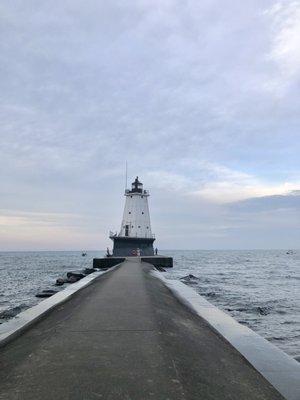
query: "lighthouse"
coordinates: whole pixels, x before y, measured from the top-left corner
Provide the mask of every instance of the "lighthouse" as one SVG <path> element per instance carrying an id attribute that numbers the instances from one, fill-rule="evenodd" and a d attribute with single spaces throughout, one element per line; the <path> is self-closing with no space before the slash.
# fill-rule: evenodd
<path id="1" fill-rule="evenodd" d="M 139 180 L 137 176 L 131 186 L 131 190 L 127 189 L 125 191 L 125 204 L 121 226 L 119 234 L 110 233 L 110 237 L 113 241 L 113 256 L 132 256 L 136 255 L 147 256 L 153 256 L 154 254 L 153 243 L 155 239 L 153 233 L 152 235 L 148 202 L 149 192 L 143 189 L 143 185 Z"/>

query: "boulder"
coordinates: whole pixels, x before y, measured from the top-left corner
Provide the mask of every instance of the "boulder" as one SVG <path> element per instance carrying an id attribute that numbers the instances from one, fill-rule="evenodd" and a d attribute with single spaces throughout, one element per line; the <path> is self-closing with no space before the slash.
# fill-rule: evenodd
<path id="1" fill-rule="evenodd" d="M 93 273 L 97 271 L 95 268 L 85 268 L 85 270 L 83 271 L 85 275 L 87 275 Z"/>
<path id="2" fill-rule="evenodd" d="M 36 294 L 35 297 L 41 298 L 45 298 L 50 297 L 55 294 L 59 292 L 57 290 L 49 289 L 45 289 L 47 290 L 43 290 L 43 291 Z"/>
<path id="3" fill-rule="evenodd" d="M 181 278 L 179 279 L 186 281 L 198 281 L 199 279 L 199 278 L 191 274 L 188 275 Z"/>
<path id="4" fill-rule="evenodd" d="M 67 273 L 67 278 L 69 278 L 73 276 L 74 277 L 78 278 L 78 280 L 83 278 L 84 276 L 85 278 L 85 273 L 84 275 L 83 271 L 71 271 Z"/>
<path id="5" fill-rule="evenodd" d="M 67 277 L 67 282 L 70 283 L 74 283 L 80 280 L 82 278 L 72 275 L 71 275 Z"/>
<path id="6" fill-rule="evenodd" d="M 261 315 L 268 315 L 270 312 L 269 308 L 267 307 L 262 306 L 258 306 L 257 309 L 258 313 Z"/>
<path id="7" fill-rule="evenodd" d="M 67 281 L 63 278 L 58 278 L 56 281 L 55 285 L 57 286 L 61 286 Z"/>
<path id="8" fill-rule="evenodd" d="M 45 289 L 47 290 L 43 290 L 42 293 L 46 293 L 53 294 L 58 293 L 58 290 L 50 289 Z"/>
<path id="9" fill-rule="evenodd" d="M 37 293 L 35 296 L 35 297 L 42 298 L 46 298 L 50 297 L 55 293 L 42 292 L 41 293 Z"/>

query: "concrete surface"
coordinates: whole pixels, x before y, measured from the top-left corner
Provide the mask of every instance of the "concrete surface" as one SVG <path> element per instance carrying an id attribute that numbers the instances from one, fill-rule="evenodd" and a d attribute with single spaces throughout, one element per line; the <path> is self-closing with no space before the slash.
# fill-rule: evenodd
<path id="1" fill-rule="evenodd" d="M 141 261 L 143 261 L 150 264 L 156 266 L 154 267 L 171 268 L 173 267 L 173 258 L 171 257 L 163 256 L 155 255 L 157 256 L 147 257 L 141 257 Z"/>
<path id="2" fill-rule="evenodd" d="M 66 399 L 145 400 L 149 399 L 164 400 L 190 399 L 205 400 L 278 400 L 283 398 L 232 346 L 210 328 L 206 322 L 191 312 L 174 297 L 161 281 L 149 274 L 151 266 L 133 260 L 126 261 L 114 270 L 100 277 L 89 286 L 76 293 L 71 300 L 59 306 L 25 333 L 0 350 L 0 400 Z"/>
<path id="3" fill-rule="evenodd" d="M 94 258 L 93 261 L 93 268 L 99 268 L 101 269 L 106 268 L 110 268 L 124 261 L 125 261 L 125 257 L 103 257 L 101 258 Z"/>

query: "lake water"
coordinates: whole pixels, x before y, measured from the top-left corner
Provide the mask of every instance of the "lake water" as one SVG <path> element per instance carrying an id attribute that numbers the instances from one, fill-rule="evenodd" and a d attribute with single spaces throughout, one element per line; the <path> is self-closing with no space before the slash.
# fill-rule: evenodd
<path id="1" fill-rule="evenodd" d="M 231 251 L 169 251 L 161 252 L 174 257 L 174 268 L 165 273 L 169 279 L 179 279 L 191 274 L 198 279 L 186 279 L 185 283 L 192 286 L 197 292 L 244 324 L 275 344 L 287 353 L 299 360 L 300 352 L 300 251 L 287 252 L 287 250 Z M 88 252 L 87 257 L 82 257 L 81 252 L 0 252 L 0 322 L 6 321 L 25 309 L 39 302 L 35 295 L 40 290 L 52 288 L 57 277 L 62 276 L 68 271 L 92 266 L 92 258 L 104 256 L 104 252 Z"/>

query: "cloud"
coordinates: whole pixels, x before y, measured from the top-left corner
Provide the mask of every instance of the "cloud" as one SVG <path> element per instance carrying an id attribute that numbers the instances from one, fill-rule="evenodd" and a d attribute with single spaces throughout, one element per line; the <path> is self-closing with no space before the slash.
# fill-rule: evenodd
<path id="1" fill-rule="evenodd" d="M 272 30 L 271 49 L 268 55 L 269 59 L 275 62 L 278 67 L 277 77 L 275 77 L 268 82 L 269 88 L 280 89 L 284 88 L 293 81 L 299 81 L 300 75 L 300 43 L 299 39 L 300 35 L 300 1 L 290 0 L 292 1 L 277 2 L 265 11 L 265 15 L 272 21 Z"/>
<path id="2" fill-rule="evenodd" d="M 91 243 L 97 244 L 95 238 L 104 240 L 105 236 L 105 232 L 96 232 L 96 226 L 92 225 L 88 215 L 79 215 L 68 213 L 54 213 L 28 212 L 13 210 L 0 210 L 0 251 L 7 250 L 16 250 L 15 242 L 18 244 L 17 250 L 27 250 L 31 248 L 37 248 L 41 250 L 46 250 L 53 248 L 59 250 L 63 250 L 67 247 L 71 249 L 79 249 L 89 247 Z M 92 217 L 93 221 L 101 222 L 101 219 Z"/>
<path id="3" fill-rule="evenodd" d="M 242 1 L 226 0 L 222 6 L 215 0 L 106 2 L 74 0 L 44 2 L 18 1 L 1 3 L 0 82 L 0 169 L 1 173 L 0 208 L 10 210 L 10 214 L 2 214 L 2 248 L 52 248 L 107 248 L 107 231 L 119 227 L 123 204 L 124 168 L 127 159 L 130 179 L 138 174 L 151 193 L 152 225 L 166 247 L 188 247 L 193 235 L 193 246 L 212 247 L 256 245 L 257 231 L 252 231 L 253 217 L 250 211 L 231 208 L 231 203 L 246 200 L 255 208 L 251 198 L 282 195 L 299 188 L 299 135 L 298 44 L 297 40 L 298 1 Z M 278 246 L 282 243 L 275 234 L 269 231 L 270 245 Z M 292 210 L 287 219 L 296 220 Z M 274 213 L 274 224 L 279 220 Z"/>
<path id="4" fill-rule="evenodd" d="M 192 196 L 203 200 L 207 202 L 212 202 L 222 204 L 248 199 L 276 195 L 286 195 L 293 191 L 300 189 L 300 182 L 285 182 L 273 184 L 263 181 L 258 177 L 220 165 L 215 163 L 195 160 L 183 160 L 181 162 L 181 173 L 175 173 L 163 170 L 153 171 L 147 174 L 147 180 L 151 186 L 171 191 L 181 192 L 182 194 Z"/>
<path id="5" fill-rule="evenodd" d="M 241 211 L 256 212 L 266 212 L 280 211 L 293 210 L 296 212 L 300 212 L 300 190 L 294 190 L 296 191 L 291 191 L 284 194 L 277 195 L 273 195 L 258 197 L 254 197 L 249 199 L 234 203 L 232 206 L 237 210 Z M 299 217 L 297 224 L 300 220 Z"/>
<path id="6" fill-rule="evenodd" d="M 259 197 L 263 197 L 275 195 L 283 195 L 288 194 L 290 190 L 295 190 L 300 188 L 300 184 L 290 183 L 285 183 L 277 185 L 264 184 L 255 179 L 243 179 L 239 181 L 231 181 L 227 180 L 205 184 L 203 188 L 194 193 L 195 194 L 209 200 L 221 203 L 230 203 L 236 201 Z"/>

